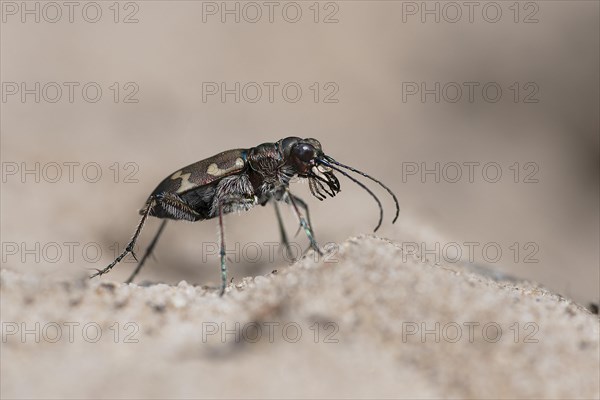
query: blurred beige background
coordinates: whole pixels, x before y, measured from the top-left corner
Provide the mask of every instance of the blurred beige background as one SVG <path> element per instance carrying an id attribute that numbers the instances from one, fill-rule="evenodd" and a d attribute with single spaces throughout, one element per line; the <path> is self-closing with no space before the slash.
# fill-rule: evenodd
<path id="1" fill-rule="evenodd" d="M 272 23 L 263 3 L 225 3 L 240 10 L 240 22 L 225 13 L 222 23 L 222 2 L 168 1 L 78 3 L 69 23 L 68 9 L 62 5 L 62 17 L 44 3 L 1 2 L 2 157 L 1 230 L 4 267 L 54 275 L 89 273 L 89 269 L 105 266 L 113 258 L 109 247 L 117 242 L 124 247 L 138 220 L 137 212 L 146 197 L 163 178 L 183 166 L 230 148 L 249 147 L 286 136 L 317 137 L 327 153 L 386 182 L 399 196 L 402 210 L 396 226 L 390 224 L 393 206 L 385 192 L 372 185 L 386 206 L 385 222 L 379 234 L 399 242 L 420 242 L 422 237 L 437 238 L 441 248 L 457 242 L 468 259 L 464 243 L 476 242 L 473 262 L 539 282 L 580 302 L 599 301 L 598 216 L 599 3 L 586 1 L 518 2 L 482 2 L 472 12 L 462 3 L 426 2 L 432 10 L 438 7 L 440 22 L 423 12 L 424 2 L 365 1 L 275 3 Z M 196 283 L 218 282 L 218 257 L 202 262 L 202 243 L 217 241 L 215 222 L 170 223 L 156 252 L 157 260 L 150 261 L 140 279 L 176 283 L 183 279 Z M 340 196 L 321 203 L 309 195 L 306 185 L 296 184 L 293 189 L 309 201 L 316 234 L 320 242 L 340 242 L 359 233 L 368 232 L 376 225 L 377 208 L 368 195 L 343 177 Z M 226 217 L 228 247 L 279 240 L 274 212 L 269 208 Z M 242 260 L 230 263 L 230 275 L 237 280 L 272 270 L 279 262 Z M 432 175 L 406 175 L 414 165 L 449 167 L 438 183 Z M 240 81 L 240 101 L 205 91 L 225 82 L 229 89 Z M 501 167 L 502 179 L 490 184 L 482 176 L 482 166 L 493 161 Z M 103 176 L 93 184 L 82 178 L 82 165 L 98 162 Z M 450 165 L 478 162 L 473 182 L 468 182 L 467 166 L 457 183 Z M 90 262 L 81 253 L 86 244 L 97 244 L 104 251 L 98 262 Z M 490 263 L 481 253 L 488 242 L 502 249 L 501 259 Z M 439 81 L 440 97 L 405 92 L 424 83 L 430 90 Z M 40 81 L 39 104 L 30 93 L 22 102 L 21 82 L 32 89 Z M 301 87 L 302 95 L 296 103 L 281 92 L 291 82 L 293 87 Z M 149 221 L 140 243 L 144 247 L 157 229 L 158 221 Z M 120 265 L 108 279 L 124 279 L 135 264 Z M 85 99 L 81 88 L 91 82 L 88 97 L 100 86 L 102 95 L 96 103 Z M 32 174 L 21 176 L 22 168 L 34 168 L 39 161 L 40 183 Z M 20 7 L 39 8 L 40 23 Z M 62 178 L 55 182 L 52 162 L 62 166 Z M 466 82 L 474 82 L 474 101 L 469 101 Z M 503 90 L 498 102 L 490 102 L 495 86 Z M 294 217 L 286 212 L 287 229 L 295 231 Z M 39 260 L 23 250 L 40 246 Z M 254 81 L 262 88 L 262 97 L 255 102 Z M 267 82 L 274 82 L 273 102 L 269 101 Z M 254 24 L 255 4 L 261 8 L 262 18 Z M 66 82 L 76 82 L 71 103 Z M 456 86 L 463 87 L 462 97 L 453 103 Z M 73 183 L 65 163 L 75 163 Z M 75 241 L 73 259 L 69 259 L 67 244 Z M 50 252 L 54 242 L 64 254 L 57 256 Z M 62 96 L 54 103 L 56 85 L 62 87 Z M 533 250 L 536 263 L 523 262 Z M 538 183 L 523 182 L 530 172 Z M 128 172 L 138 183 L 126 183 Z M 518 162 L 518 183 L 514 182 L 515 166 Z M 127 94 L 138 103 L 124 103 Z M 95 24 L 95 11 L 103 12 Z M 302 236 L 297 237 L 302 246 L 307 244 Z"/>

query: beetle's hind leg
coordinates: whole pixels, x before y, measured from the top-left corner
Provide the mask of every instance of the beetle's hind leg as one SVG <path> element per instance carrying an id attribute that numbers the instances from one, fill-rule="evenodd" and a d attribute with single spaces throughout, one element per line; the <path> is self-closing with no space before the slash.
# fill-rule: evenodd
<path id="1" fill-rule="evenodd" d="M 106 268 L 99 270 L 95 273 L 90 276 L 91 279 L 97 276 L 100 276 L 108 272 L 117 264 L 128 254 L 131 253 L 135 257 L 133 250 L 135 244 L 140 234 L 144 224 L 152 209 L 156 203 L 156 199 L 151 198 L 147 203 L 140 221 L 132 238 L 128 244 L 123 252 L 110 264 Z"/>
<path id="2" fill-rule="evenodd" d="M 158 230 L 150 244 L 147 248 L 143 256 L 137 264 L 136 268 L 130 276 L 124 283 L 131 283 L 140 271 L 144 264 L 146 260 L 152 253 L 156 244 L 164 229 L 168 220 L 164 219 L 161 224 Z"/>
<path id="3" fill-rule="evenodd" d="M 197 221 L 201 216 L 177 195 L 169 192 L 165 192 L 155 196 L 153 205 L 150 211 L 150 215 L 161 218 L 170 218 L 178 220 Z M 135 269 L 125 283 L 131 283 L 140 271 L 146 260 L 152 253 L 165 227 L 168 220 L 163 219 L 158 230 Z M 150 208 L 140 211 L 145 213 Z"/>
<path id="4" fill-rule="evenodd" d="M 159 218 L 163 218 L 182 219 L 192 221 L 200 220 L 200 215 L 196 212 L 178 196 L 170 193 L 162 193 L 151 197 L 146 201 L 146 206 L 140 211 L 142 217 L 131 240 L 122 253 L 110 264 L 105 268 L 94 273 L 90 278 L 103 275 L 108 272 L 125 257 L 129 252 L 138 261 L 134 253 L 133 249 L 148 216 L 155 216 Z M 131 281 L 139 271 L 150 254 L 164 228 L 164 221 L 159 230 L 137 267 L 132 276 L 128 279 L 127 284 Z"/>

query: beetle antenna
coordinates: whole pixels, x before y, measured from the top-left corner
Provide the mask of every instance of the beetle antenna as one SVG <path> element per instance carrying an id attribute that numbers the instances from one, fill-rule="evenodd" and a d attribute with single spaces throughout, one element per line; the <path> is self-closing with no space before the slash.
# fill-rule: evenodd
<path id="1" fill-rule="evenodd" d="M 326 166 L 335 170 L 348 178 L 368 192 L 375 200 L 379 206 L 380 214 L 379 220 L 377 225 L 374 230 L 375 233 L 378 230 L 382 223 L 383 219 L 383 208 L 381 203 L 377 196 L 365 185 L 361 182 L 356 179 L 343 170 L 335 166 L 324 160 L 319 159 L 318 162 Z"/>
<path id="2" fill-rule="evenodd" d="M 396 209 L 396 213 L 392 223 L 395 223 L 398 218 L 400 210 L 399 203 L 396 195 L 391 191 L 392 190 L 380 181 L 361 171 L 349 166 L 343 164 L 333 159 L 332 157 L 325 155 L 324 158 L 331 163 L 349 170 L 359 174 L 375 182 L 385 189 L 392 197 L 395 203 Z"/>

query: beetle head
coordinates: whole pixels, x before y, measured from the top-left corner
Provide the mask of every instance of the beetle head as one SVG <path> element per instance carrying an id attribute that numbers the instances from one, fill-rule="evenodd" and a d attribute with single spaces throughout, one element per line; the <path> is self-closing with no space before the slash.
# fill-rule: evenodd
<path id="1" fill-rule="evenodd" d="M 280 151 L 286 165 L 292 168 L 295 174 L 303 178 L 308 178 L 310 191 L 313 195 L 321 200 L 325 198 L 326 194 L 333 198 L 340 190 L 339 182 L 333 173 L 332 169 L 321 162 L 326 158 L 319 141 L 311 138 L 288 137 L 279 141 Z"/>
<path id="2" fill-rule="evenodd" d="M 295 172 L 300 176 L 306 177 L 310 170 L 317 165 L 317 158 L 322 157 L 323 153 L 320 142 L 313 138 L 302 139 L 298 137 L 288 137 L 280 141 L 281 152 L 286 164 L 294 168 Z"/>

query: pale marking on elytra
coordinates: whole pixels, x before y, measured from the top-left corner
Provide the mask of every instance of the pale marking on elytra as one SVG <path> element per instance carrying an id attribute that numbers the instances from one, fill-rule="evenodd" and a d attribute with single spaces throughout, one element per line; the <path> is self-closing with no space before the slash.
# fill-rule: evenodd
<path id="1" fill-rule="evenodd" d="M 189 181 L 189 179 L 191 175 L 191 173 L 187 173 L 183 174 L 181 170 L 174 173 L 171 177 L 171 179 L 175 180 L 181 178 L 181 180 L 180 187 L 177 189 L 176 193 L 180 193 L 188 190 L 195 187 L 196 185 Z"/>
<path id="2" fill-rule="evenodd" d="M 221 176 L 244 165 L 244 162 L 242 158 L 237 158 L 234 165 L 230 168 L 220 169 L 216 163 L 213 163 L 209 165 L 206 171 L 209 175 L 216 176 Z"/>

